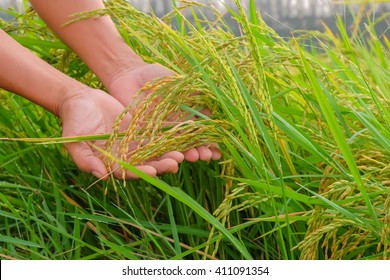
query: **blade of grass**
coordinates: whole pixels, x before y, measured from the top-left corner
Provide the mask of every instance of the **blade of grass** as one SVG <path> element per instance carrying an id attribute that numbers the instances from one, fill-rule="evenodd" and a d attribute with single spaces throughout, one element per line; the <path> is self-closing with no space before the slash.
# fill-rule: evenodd
<path id="1" fill-rule="evenodd" d="M 369 198 L 355 161 L 352 152 L 347 143 L 330 104 L 324 91 L 327 91 L 317 78 L 309 64 L 307 59 L 303 53 L 303 50 L 298 46 L 297 46 L 307 77 L 312 87 L 314 93 L 317 99 L 323 113 L 328 123 L 333 135 L 346 162 L 358 187 L 364 198 L 364 200 L 370 214 L 375 221 L 379 231 L 381 230 L 382 226 L 378 219 L 377 215 Z"/>

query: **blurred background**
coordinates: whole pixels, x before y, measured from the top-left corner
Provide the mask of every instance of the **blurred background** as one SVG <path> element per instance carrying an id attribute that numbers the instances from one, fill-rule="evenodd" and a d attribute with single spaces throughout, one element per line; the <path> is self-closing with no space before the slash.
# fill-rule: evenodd
<path id="1" fill-rule="evenodd" d="M 352 13 L 356 13 L 360 10 L 364 10 L 368 14 L 371 19 L 383 19 L 377 26 L 378 33 L 388 35 L 390 23 L 390 1 L 366 0 L 266 0 L 255 0 L 256 5 L 261 13 L 265 21 L 282 36 L 290 36 L 292 30 L 323 30 L 322 22 L 324 22 L 333 29 L 335 29 L 335 15 L 340 15 L 347 26 L 352 24 L 353 20 Z M 172 0 L 127 0 L 132 4 L 142 11 L 147 12 L 153 11 L 157 16 L 162 16 L 168 13 L 172 10 Z M 222 12 L 228 14 L 224 5 L 235 7 L 234 0 L 197 0 L 197 2 L 216 8 Z M 23 0 L 0 0 L 0 8 L 5 9 L 12 8 L 18 11 L 23 11 Z M 210 18 L 214 17 L 212 12 L 204 8 L 200 11 Z M 0 11 L 0 17 L 9 20 L 13 17 Z M 249 0 L 240 0 L 246 8 L 249 6 Z M 234 22 L 228 16 L 226 19 L 235 29 Z M 346 5 L 349 1 L 356 4 Z M 179 6 L 181 1 L 175 1 Z M 189 18 L 192 15 L 188 14 Z"/>

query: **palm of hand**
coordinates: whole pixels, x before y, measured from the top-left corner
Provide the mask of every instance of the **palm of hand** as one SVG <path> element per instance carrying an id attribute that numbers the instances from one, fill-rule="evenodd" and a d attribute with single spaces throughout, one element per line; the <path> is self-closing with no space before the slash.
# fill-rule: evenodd
<path id="1" fill-rule="evenodd" d="M 130 68 L 127 70 L 123 71 L 114 78 L 111 81 L 107 86 L 109 93 L 119 101 L 125 107 L 133 101 L 133 97 L 145 84 L 159 78 L 175 75 L 173 74 L 175 73 L 159 64 L 150 64 L 142 63 L 134 67 Z M 212 159 L 217 160 L 221 157 L 221 153 L 215 144 L 211 144 L 210 146 L 201 146 L 182 152 L 187 161 L 194 162 L 198 160 L 203 160 L 208 161 Z M 143 98 L 142 94 L 139 98 Z"/>
<path id="2" fill-rule="evenodd" d="M 62 107 L 61 114 L 61 118 L 63 122 L 63 137 L 106 134 L 111 134 L 117 116 L 121 114 L 125 108 L 119 101 L 104 92 L 97 90 L 89 89 L 68 100 Z M 107 175 L 107 171 L 98 151 L 86 142 L 77 142 L 75 143 L 67 143 L 65 146 L 79 168 L 83 171 L 92 173 L 101 179 Z M 140 170 L 152 176 L 168 172 L 177 172 L 178 168 L 178 163 L 184 159 L 182 153 L 172 152 L 162 157 L 146 162 L 142 165 L 136 167 Z M 120 125 L 123 131 L 130 122 L 131 115 L 127 115 Z M 105 146 L 105 141 L 94 141 L 94 144 L 103 150 Z M 125 179 L 134 179 L 138 177 L 127 171 Z M 118 179 L 123 177 L 122 171 L 118 170 L 113 173 Z M 128 150 L 134 149 L 137 143 L 132 143 Z"/>

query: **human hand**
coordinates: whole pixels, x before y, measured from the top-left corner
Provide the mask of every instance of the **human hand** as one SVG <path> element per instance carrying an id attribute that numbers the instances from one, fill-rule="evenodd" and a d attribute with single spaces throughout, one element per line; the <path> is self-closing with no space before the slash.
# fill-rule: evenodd
<path id="1" fill-rule="evenodd" d="M 116 28 L 114 23 L 108 16 L 79 21 L 64 26 L 76 12 L 80 12 L 91 11 L 104 8 L 104 4 L 101 0 L 87 1 L 56 1 L 30 0 L 34 8 L 44 20 L 56 33 L 63 41 L 75 51 L 104 84 L 111 95 L 115 97 L 122 105 L 126 107 L 130 104 L 135 93 L 147 83 L 157 78 L 168 76 L 173 74 L 170 70 L 158 64 L 146 64 L 125 42 Z M 191 161 L 217 159 L 221 158 L 221 154 L 215 143 L 205 146 L 201 146 L 184 152 L 185 159 Z"/>
<path id="2" fill-rule="evenodd" d="M 133 66 L 126 69 L 115 75 L 106 85 L 107 88 L 110 94 L 118 100 L 122 105 L 126 106 L 132 102 L 134 102 L 133 98 L 139 90 L 146 84 L 158 78 L 160 78 L 174 75 L 175 73 L 159 64 L 148 64 L 142 61 L 138 61 Z M 209 146 L 203 145 L 183 152 L 184 156 L 187 161 L 194 162 L 198 160 L 202 160 L 206 161 L 213 160 L 217 160 L 221 158 L 221 153 L 215 143 L 211 143 Z M 136 98 L 144 98 L 147 93 L 146 92 Z"/>
<path id="3" fill-rule="evenodd" d="M 125 109 L 123 105 L 114 98 L 102 91 L 89 88 L 85 88 L 73 93 L 63 101 L 59 109 L 58 114 L 62 121 L 63 125 L 63 137 L 108 134 L 111 133 L 116 119 Z M 91 145 L 86 142 L 75 142 L 73 143 L 66 143 L 65 146 L 76 164 L 82 171 L 91 173 L 99 178 L 108 178 L 108 171 L 101 158 L 100 152 Z M 136 166 L 136 168 L 151 176 L 154 176 L 165 173 L 176 173 L 178 170 L 178 165 L 184 158 L 184 154 L 177 152 L 170 152 L 160 157 L 145 162 L 141 165 Z M 130 122 L 131 116 L 127 114 L 121 124 L 120 130 L 125 130 Z M 123 179 L 123 174 L 118 165 L 113 167 L 115 178 Z M 139 178 L 135 174 L 126 171 L 125 175 L 125 179 L 135 179 Z M 99 140 L 92 143 L 103 150 L 105 146 L 105 141 Z M 131 143 L 129 149 L 130 152 L 137 147 L 137 143 Z"/>

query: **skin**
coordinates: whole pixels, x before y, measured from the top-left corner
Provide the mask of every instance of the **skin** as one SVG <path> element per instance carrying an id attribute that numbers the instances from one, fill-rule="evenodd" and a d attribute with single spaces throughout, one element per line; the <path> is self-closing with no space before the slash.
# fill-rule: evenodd
<path id="1" fill-rule="evenodd" d="M 76 52 L 80 57 L 99 78 L 107 89 L 109 94 L 99 90 L 93 89 L 69 77 L 55 69 L 20 45 L 0 29 L 0 87 L 22 96 L 39 105 L 61 118 L 63 125 L 63 136 L 74 136 L 104 134 L 110 133 L 116 118 L 132 100 L 136 92 L 146 83 L 159 77 L 169 76 L 173 74 L 170 70 L 158 64 L 147 64 L 124 42 L 111 19 L 107 16 L 96 19 L 88 19 L 64 26 L 71 19 L 74 13 L 104 8 L 103 2 L 99 0 L 80 1 L 76 0 L 30 0 L 32 5 L 42 18 L 64 42 Z M 172 151 L 158 158 L 151 159 L 136 167 L 140 170 L 152 176 L 167 173 L 176 173 L 178 169 L 178 164 L 185 159 L 192 162 L 199 160 L 218 160 L 221 156 L 219 149 L 214 145 L 196 147 L 184 152 Z M 107 178 L 108 172 L 99 155 L 99 152 L 85 142 L 78 143 L 64 144 L 76 164 L 82 171 L 91 173 L 100 178 Z M 130 123 L 131 117 L 131 111 L 122 123 L 123 129 Z M 128 172 L 125 179 L 137 179 L 136 175 Z M 118 178 L 122 178 L 122 171 L 113 173 Z M 97 141 L 96 145 L 103 148 L 104 143 Z M 130 146 L 130 150 L 135 148 Z"/>

